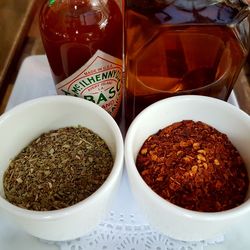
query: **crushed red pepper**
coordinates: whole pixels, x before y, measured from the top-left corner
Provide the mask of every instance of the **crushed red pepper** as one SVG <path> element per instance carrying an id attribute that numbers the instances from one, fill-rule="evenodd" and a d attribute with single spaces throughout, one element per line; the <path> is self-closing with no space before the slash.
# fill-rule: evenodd
<path id="1" fill-rule="evenodd" d="M 189 120 L 185 120 L 173 124 L 161 130 L 157 133 L 149 137 L 144 143 L 137 156 L 136 165 L 140 174 L 147 184 L 159 195 L 165 199 L 181 207 L 192 210 L 206 212 L 216 212 L 230 209 L 239 205 L 244 202 L 248 189 L 249 183 L 248 174 L 243 161 L 239 153 L 229 140 L 226 135 L 218 131 L 214 128 L 200 121 L 196 122 Z"/>

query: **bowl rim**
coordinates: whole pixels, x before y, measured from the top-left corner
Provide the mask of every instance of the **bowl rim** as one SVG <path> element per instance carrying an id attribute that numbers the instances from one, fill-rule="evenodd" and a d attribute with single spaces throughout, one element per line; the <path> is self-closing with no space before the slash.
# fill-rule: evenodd
<path id="1" fill-rule="evenodd" d="M 184 95 L 182 96 L 175 96 L 160 100 L 152 104 L 139 113 L 132 122 L 128 129 L 125 139 L 125 148 L 124 146 L 125 154 L 125 164 L 128 175 L 132 174 L 135 179 L 133 182 L 137 183 L 144 191 L 144 194 L 147 194 L 149 198 L 154 200 L 160 207 L 164 207 L 169 209 L 172 213 L 182 217 L 191 218 L 197 220 L 207 221 L 211 221 L 215 220 L 217 221 L 224 220 L 237 217 L 250 211 L 250 198 L 240 205 L 236 207 L 231 209 L 218 212 L 202 212 L 191 210 L 186 209 L 172 203 L 166 200 L 153 191 L 146 183 L 141 176 L 138 171 L 135 164 L 133 157 L 132 147 L 133 143 L 133 137 L 135 134 L 137 129 L 137 125 L 142 118 L 146 115 L 156 110 L 158 106 L 166 105 L 172 102 L 184 103 L 192 101 L 201 102 L 205 102 L 207 105 L 216 105 L 224 108 L 228 112 L 233 112 L 234 115 L 239 116 L 246 120 L 249 124 L 250 129 L 250 116 L 243 111 L 237 107 L 227 102 L 211 97 L 196 95 Z M 131 182 L 130 177 L 128 182 Z M 250 184 L 249 187 L 250 190 Z"/>
<path id="2" fill-rule="evenodd" d="M 78 97 L 57 95 L 50 96 L 40 97 L 30 100 L 24 102 L 18 105 L 7 111 L 0 116 L 0 125 L 6 121 L 10 117 L 14 116 L 19 113 L 23 112 L 27 110 L 35 105 L 39 106 L 45 103 L 55 103 L 62 102 L 70 104 L 76 104 L 95 112 L 110 125 L 114 134 L 116 149 L 115 157 L 113 166 L 111 171 L 109 175 L 102 185 L 92 194 L 85 199 L 75 204 L 68 207 L 56 210 L 46 211 L 40 211 L 30 210 L 16 206 L 8 201 L 0 195 L 0 208 L 4 209 L 10 213 L 14 214 L 18 216 L 25 217 L 30 219 L 41 220 L 52 220 L 61 218 L 70 215 L 83 209 L 83 207 L 92 203 L 97 199 L 101 197 L 102 193 L 106 192 L 116 179 L 119 178 L 120 173 L 122 173 L 124 157 L 124 144 L 122 135 L 120 130 L 117 124 L 111 115 L 106 111 L 98 105 L 84 99 Z"/>

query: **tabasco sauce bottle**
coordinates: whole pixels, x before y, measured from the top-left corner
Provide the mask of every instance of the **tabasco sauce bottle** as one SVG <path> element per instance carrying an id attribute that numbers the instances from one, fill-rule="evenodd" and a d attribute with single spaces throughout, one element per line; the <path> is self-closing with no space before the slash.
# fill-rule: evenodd
<path id="1" fill-rule="evenodd" d="M 47 0 L 41 9 L 39 18 L 41 35 L 44 47 L 51 69 L 58 94 L 77 96 L 95 103 L 107 110 L 117 120 L 119 120 L 122 95 L 122 89 L 121 85 L 122 75 L 122 15 L 119 7 L 115 0 Z"/>

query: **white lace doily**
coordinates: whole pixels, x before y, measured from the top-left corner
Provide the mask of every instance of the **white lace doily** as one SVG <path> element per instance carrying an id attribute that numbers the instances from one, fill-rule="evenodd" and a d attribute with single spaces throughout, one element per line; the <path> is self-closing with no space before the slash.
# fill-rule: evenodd
<path id="1" fill-rule="evenodd" d="M 127 217 L 120 213 L 120 215 L 110 212 L 109 217 L 92 232 L 88 235 L 73 241 L 55 243 L 59 246 L 60 250 L 201 250 L 205 247 L 212 244 L 219 244 L 224 241 L 224 237 L 221 236 L 209 241 L 191 242 L 178 241 L 152 230 L 148 224 L 138 224 L 133 214 Z"/>
<path id="2" fill-rule="evenodd" d="M 188 242 L 176 240 L 169 237 L 158 232 L 149 226 L 143 215 L 142 215 L 133 198 L 129 188 L 126 172 L 124 172 L 120 189 L 112 207 L 112 209 L 106 217 L 97 227 L 97 228 L 87 235 L 73 241 L 61 242 L 48 242 L 48 243 L 57 245 L 60 250 L 202 250 L 209 245 L 220 244 L 224 241 L 224 236 L 219 236 L 213 239 L 204 241 L 194 242 Z"/>

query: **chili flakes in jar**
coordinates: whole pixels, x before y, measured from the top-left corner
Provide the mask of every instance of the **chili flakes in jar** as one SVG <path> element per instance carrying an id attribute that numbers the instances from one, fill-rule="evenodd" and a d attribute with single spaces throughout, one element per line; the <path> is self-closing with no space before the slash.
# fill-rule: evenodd
<path id="1" fill-rule="evenodd" d="M 174 204 L 187 209 L 204 212 L 215 212 L 227 210 L 235 207 L 243 203 L 248 190 L 249 182 L 247 170 L 239 153 L 229 140 L 227 136 L 214 128 L 200 121 L 185 120 L 173 124 L 160 130 L 145 141 L 138 154 L 136 161 L 137 169 L 148 186 L 160 196 Z"/>

